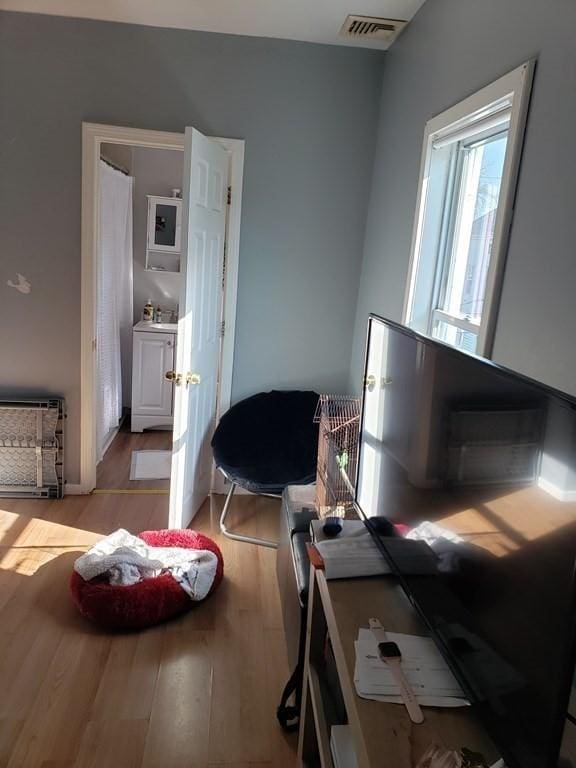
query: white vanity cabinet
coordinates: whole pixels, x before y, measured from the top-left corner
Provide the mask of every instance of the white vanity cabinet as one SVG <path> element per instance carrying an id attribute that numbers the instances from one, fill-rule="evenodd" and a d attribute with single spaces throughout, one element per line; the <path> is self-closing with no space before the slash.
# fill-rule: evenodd
<path id="1" fill-rule="evenodd" d="M 169 324 L 140 322 L 133 328 L 133 346 L 131 432 L 141 432 L 147 428 L 164 426 L 170 429 L 173 423 L 173 384 L 165 378 L 165 373 L 174 369 L 177 324 Z"/>

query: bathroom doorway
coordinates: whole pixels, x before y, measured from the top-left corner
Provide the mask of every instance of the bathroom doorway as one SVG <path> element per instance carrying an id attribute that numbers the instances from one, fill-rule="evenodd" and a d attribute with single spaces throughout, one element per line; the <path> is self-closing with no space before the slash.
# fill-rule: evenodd
<path id="1" fill-rule="evenodd" d="M 173 384 L 165 378 L 166 372 L 174 370 L 181 274 L 180 259 L 183 151 L 103 143 L 100 148 L 98 187 L 99 212 L 98 229 L 96 392 L 97 490 L 169 490 L 174 400 Z"/>
<path id="2" fill-rule="evenodd" d="M 80 492 L 99 491 L 169 491 L 170 477 L 155 477 L 157 473 L 168 475 L 174 444 L 172 437 L 174 385 L 179 377 L 175 370 L 181 283 L 179 239 L 184 135 L 84 124 L 83 205 L 83 357 L 89 364 L 83 367 L 82 392 L 82 480 Z M 98 354 L 94 355 L 94 331 L 104 303 L 98 293 L 99 268 L 105 267 L 100 240 L 100 176 L 110 172 L 131 178 L 133 198 L 132 203 L 131 326 L 124 322 L 119 345 L 122 388 L 121 416 L 103 440 L 104 429 L 99 429 Z M 217 282 L 224 299 L 218 325 L 223 334 L 220 340 L 219 368 L 213 400 L 217 416 L 229 407 L 234 335 L 241 193 L 236 197 L 227 193 L 225 236 L 227 249 L 225 271 Z M 241 190 L 243 163 L 243 141 L 217 140 L 228 147 L 230 188 Z M 84 297 L 92 298 L 92 308 L 85 306 Z"/>

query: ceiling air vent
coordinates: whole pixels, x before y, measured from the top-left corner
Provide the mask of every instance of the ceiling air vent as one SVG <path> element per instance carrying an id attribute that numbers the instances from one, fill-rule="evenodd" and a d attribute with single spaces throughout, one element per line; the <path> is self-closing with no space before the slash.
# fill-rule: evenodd
<path id="1" fill-rule="evenodd" d="M 387 43 L 393 42 L 408 22 L 407 21 L 357 15 L 348 15 L 340 31 L 340 35 L 351 38 L 378 40 Z"/>

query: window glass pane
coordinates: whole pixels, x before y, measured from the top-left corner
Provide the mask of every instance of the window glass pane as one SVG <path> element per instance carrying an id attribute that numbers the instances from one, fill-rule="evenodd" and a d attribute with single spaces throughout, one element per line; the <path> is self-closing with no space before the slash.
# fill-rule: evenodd
<path id="1" fill-rule="evenodd" d="M 446 322 L 435 320 L 432 335 L 436 338 L 459 349 L 474 354 L 476 353 L 477 339 L 477 334 L 471 331 L 466 331 L 461 329 Z"/>
<path id="2" fill-rule="evenodd" d="M 451 171 L 453 160 L 453 146 L 432 151 L 428 178 L 425 182 L 426 207 L 423 214 L 421 240 L 417 269 L 414 275 L 410 324 L 415 329 L 423 333 L 430 333 L 430 314 L 433 308 L 434 288 L 437 277 L 438 257 L 442 240 L 442 229 L 446 215 L 446 199 L 451 176 Z"/>
<path id="3" fill-rule="evenodd" d="M 472 323 L 480 325 L 485 295 L 486 281 L 492 246 L 508 133 L 505 132 L 486 142 L 468 148 L 461 144 L 459 150 L 462 154 L 460 185 L 454 219 L 452 245 L 449 249 L 450 262 L 447 266 L 447 280 L 440 305 L 441 309 L 454 316 L 468 319 Z"/>

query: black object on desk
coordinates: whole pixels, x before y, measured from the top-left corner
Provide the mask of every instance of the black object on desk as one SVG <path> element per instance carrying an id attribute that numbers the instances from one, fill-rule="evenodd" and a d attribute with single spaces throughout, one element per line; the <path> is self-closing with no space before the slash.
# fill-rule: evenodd
<path id="1" fill-rule="evenodd" d="M 325 536 L 329 538 L 333 538 L 339 535 L 342 531 L 342 519 L 339 517 L 333 516 L 329 516 L 325 518 L 322 529 Z"/>

